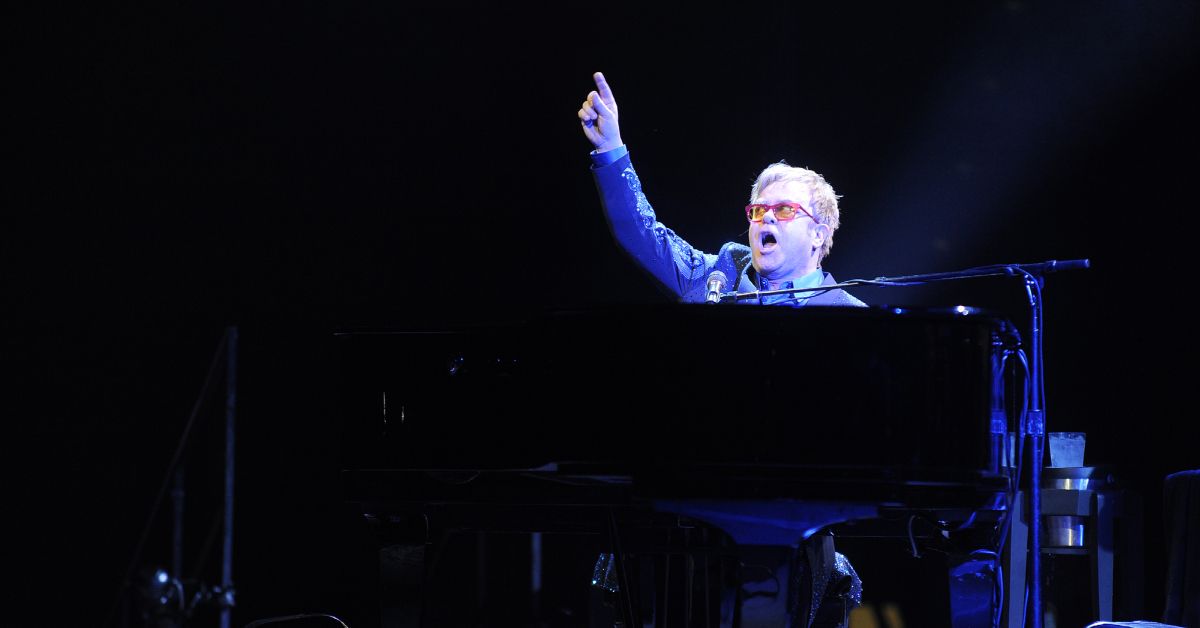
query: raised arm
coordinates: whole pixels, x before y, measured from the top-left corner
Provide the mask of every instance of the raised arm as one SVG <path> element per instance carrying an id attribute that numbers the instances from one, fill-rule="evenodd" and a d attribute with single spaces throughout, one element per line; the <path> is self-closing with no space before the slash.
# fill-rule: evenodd
<path id="1" fill-rule="evenodd" d="M 598 72 L 593 75 L 597 89 L 589 93 L 578 113 L 583 133 L 595 148 L 593 155 L 593 171 L 606 217 L 617 243 L 665 288 L 677 297 L 688 301 L 703 300 L 704 280 L 715 265 L 717 257 L 698 250 L 657 220 L 654 212 L 643 191 L 620 135 L 616 102 L 611 88 L 602 74 Z"/>

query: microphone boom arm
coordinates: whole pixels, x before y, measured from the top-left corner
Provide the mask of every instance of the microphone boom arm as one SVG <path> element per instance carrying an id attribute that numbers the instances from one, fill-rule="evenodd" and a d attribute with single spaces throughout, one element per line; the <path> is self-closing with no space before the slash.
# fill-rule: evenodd
<path id="1" fill-rule="evenodd" d="M 853 279 L 838 283 L 808 288 L 798 288 L 740 293 L 734 292 L 725 292 L 720 294 L 720 302 L 758 299 L 770 296 L 800 293 L 819 292 L 865 285 L 872 286 L 910 286 L 943 281 L 992 276 L 1040 276 L 1054 272 L 1085 269 L 1090 268 L 1090 260 L 1086 259 L 1060 261 L 1052 260 L 1046 262 L 1023 264 L 1001 264 L 982 266 L 955 271 L 886 277 L 877 277 L 873 279 Z"/>

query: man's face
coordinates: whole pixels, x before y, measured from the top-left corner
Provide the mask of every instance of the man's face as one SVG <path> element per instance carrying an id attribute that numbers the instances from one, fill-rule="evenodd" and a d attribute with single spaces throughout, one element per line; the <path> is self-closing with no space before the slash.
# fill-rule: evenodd
<path id="1" fill-rule="evenodd" d="M 816 269 L 819 264 L 819 247 L 823 242 L 827 228 L 818 224 L 802 213 L 798 213 L 794 219 L 780 222 L 772 211 L 765 214 L 761 222 L 751 222 L 749 229 L 749 244 L 752 251 L 752 264 L 761 277 L 770 281 L 775 281 L 802 276 Z M 787 202 L 798 203 L 812 213 L 811 195 L 807 187 L 799 181 L 782 181 L 769 184 L 762 190 L 754 203 L 768 205 Z"/>

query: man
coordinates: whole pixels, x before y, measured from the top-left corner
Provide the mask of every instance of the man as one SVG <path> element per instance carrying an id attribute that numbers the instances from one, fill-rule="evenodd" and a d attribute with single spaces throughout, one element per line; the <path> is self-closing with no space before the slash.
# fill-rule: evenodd
<path id="1" fill-rule="evenodd" d="M 733 283 L 727 288 L 742 292 L 818 287 L 836 283 L 832 276 L 821 269 L 821 262 L 831 249 L 833 235 L 839 224 L 839 207 L 832 187 L 817 173 L 780 162 L 767 167 L 754 183 L 746 212 L 749 222 L 749 246 L 728 242 L 714 255 L 699 251 L 658 221 L 644 194 L 620 134 L 616 99 L 601 72 L 593 75 L 598 90 L 590 92 L 577 113 L 585 136 L 593 145 L 593 169 L 608 222 L 619 244 L 664 286 L 684 302 L 703 302 L 707 295 L 706 280 L 714 270 L 720 271 Z M 866 306 L 863 302 L 837 288 L 766 297 L 759 302 L 797 307 L 807 305 Z"/>
<path id="2" fill-rule="evenodd" d="M 584 135 L 593 145 L 593 169 L 608 222 L 619 244 L 664 286 L 684 302 L 705 302 L 708 276 L 717 269 L 730 279 L 738 292 L 809 288 L 837 283 L 820 265 L 830 249 L 839 221 L 837 198 L 831 186 L 817 173 L 778 162 L 764 169 L 753 185 L 746 213 L 749 223 L 749 246 L 728 242 L 714 255 L 699 251 L 658 221 L 644 194 L 620 135 L 616 100 L 602 73 L 593 74 L 597 90 L 589 93 L 578 113 Z M 743 576 L 738 588 L 744 599 L 739 610 L 743 627 L 777 627 L 833 628 L 847 625 L 849 608 L 861 601 L 861 582 L 846 557 L 834 551 L 831 535 L 815 534 L 800 544 L 799 550 L 771 546 L 742 548 Z M 770 296 L 759 302 L 796 307 L 822 305 L 864 307 L 864 303 L 838 288 Z"/>

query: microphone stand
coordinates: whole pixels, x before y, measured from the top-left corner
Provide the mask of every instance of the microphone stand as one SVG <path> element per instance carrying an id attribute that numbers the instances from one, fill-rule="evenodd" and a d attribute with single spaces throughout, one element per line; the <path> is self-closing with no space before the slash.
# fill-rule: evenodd
<path id="1" fill-rule="evenodd" d="M 1031 312 L 1031 349 L 1033 354 L 1030 367 L 1031 388 L 1025 430 L 1030 439 L 1032 451 L 1030 489 L 1029 561 L 1030 567 L 1030 611 L 1033 628 L 1042 628 L 1041 545 L 1041 482 L 1045 435 L 1044 385 L 1042 343 L 1042 317 L 1043 307 L 1041 293 L 1045 275 L 1054 272 L 1090 268 L 1090 260 L 1083 259 L 1025 264 L 1000 264 L 977 267 L 958 271 L 866 279 L 858 279 L 811 288 L 788 289 L 742 293 L 721 293 L 719 302 L 750 300 L 774 295 L 825 291 L 863 285 L 882 286 L 910 286 L 942 281 L 994 276 L 1022 276 Z"/>

